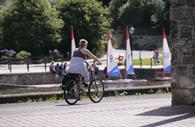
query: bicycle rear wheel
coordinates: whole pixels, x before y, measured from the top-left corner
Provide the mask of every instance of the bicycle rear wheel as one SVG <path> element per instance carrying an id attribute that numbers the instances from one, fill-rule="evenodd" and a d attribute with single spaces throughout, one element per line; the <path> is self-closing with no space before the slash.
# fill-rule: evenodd
<path id="1" fill-rule="evenodd" d="M 80 92 L 79 83 L 74 80 L 70 80 L 66 85 L 64 89 L 64 98 L 66 102 L 70 105 L 74 105 L 79 99 L 80 94 L 79 90 Z"/>
<path id="2" fill-rule="evenodd" d="M 94 79 L 90 82 L 88 90 L 89 94 L 89 97 L 92 102 L 97 103 L 101 101 L 103 97 L 104 93 L 104 85 L 101 79 L 100 78 L 96 78 Z"/>

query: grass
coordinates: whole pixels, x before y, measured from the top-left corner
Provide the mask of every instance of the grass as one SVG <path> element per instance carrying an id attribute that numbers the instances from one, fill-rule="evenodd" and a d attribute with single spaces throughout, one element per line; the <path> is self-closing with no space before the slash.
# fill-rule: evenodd
<path id="1" fill-rule="evenodd" d="M 139 59 L 133 60 L 133 65 L 151 65 L 152 63 L 152 66 L 159 65 L 163 65 L 163 58 L 162 57 L 158 58 L 160 59 L 160 64 L 155 64 L 153 59 L 150 58 L 146 59 L 140 59 L 142 60 Z M 124 65 L 124 62 L 118 62 L 119 67 L 120 65 Z"/>
<path id="2" fill-rule="evenodd" d="M 171 92 L 171 89 L 169 88 L 159 88 L 155 89 L 143 89 L 135 90 L 113 91 L 106 92 L 104 93 L 104 97 L 115 96 L 122 96 L 135 95 L 152 94 L 160 94 L 167 93 Z M 6 103 L 22 103 L 26 102 L 24 103 L 38 102 L 49 101 L 64 100 L 64 98 L 63 94 L 58 94 L 54 95 L 48 95 L 44 96 L 40 95 L 41 96 L 24 97 L 20 98 L 21 97 L 12 99 L 1 100 L 1 104 Z M 88 99 L 90 98 L 86 95 L 82 95 L 81 98 L 82 99 Z"/>
<path id="3" fill-rule="evenodd" d="M 155 65 L 157 64 L 155 64 L 153 59 L 147 58 L 149 59 L 141 59 L 141 62 L 140 59 L 134 60 L 133 61 L 133 65 L 152 65 L 150 64 Z M 163 65 L 163 59 L 164 58 L 160 57 L 160 64 L 157 65 Z"/>

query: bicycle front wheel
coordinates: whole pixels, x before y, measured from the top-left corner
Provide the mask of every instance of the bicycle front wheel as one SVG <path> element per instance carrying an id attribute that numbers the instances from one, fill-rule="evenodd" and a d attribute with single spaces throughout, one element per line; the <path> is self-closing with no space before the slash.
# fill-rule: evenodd
<path id="1" fill-rule="evenodd" d="M 96 78 L 94 79 L 90 82 L 88 90 L 89 94 L 89 97 L 92 102 L 97 103 L 101 101 L 103 97 L 104 93 L 104 85 L 101 79 L 100 78 Z"/>
<path id="2" fill-rule="evenodd" d="M 79 99 L 80 94 L 79 90 L 80 92 L 79 87 L 79 83 L 77 82 L 74 81 L 76 80 L 70 80 L 66 85 L 64 89 L 64 98 L 66 102 L 70 105 L 74 105 Z"/>

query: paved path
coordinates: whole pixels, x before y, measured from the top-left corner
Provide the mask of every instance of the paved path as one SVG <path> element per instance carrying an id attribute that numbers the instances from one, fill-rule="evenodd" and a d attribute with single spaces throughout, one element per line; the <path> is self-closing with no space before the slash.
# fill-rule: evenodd
<path id="1" fill-rule="evenodd" d="M 101 103 L 95 104 L 86 99 L 73 106 L 69 106 L 63 101 L 48 102 L 32 103 L 10 104 L 6 104 L 0 105 L 0 127 L 194 127 L 195 123 L 195 111 L 194 107 L 186 106 L 171 106 L 171 94 L 162 94 L 160 95 L 148 95 L 136 96 L 114 97 L 110 97 L 104 98 Z"/>

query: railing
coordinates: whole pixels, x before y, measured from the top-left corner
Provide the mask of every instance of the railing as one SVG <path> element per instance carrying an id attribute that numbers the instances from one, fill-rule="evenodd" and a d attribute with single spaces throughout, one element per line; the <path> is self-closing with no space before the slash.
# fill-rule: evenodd
<path id="1" fill-rule="evenodd" d="M 49 65 L 50 61 L 43 59 L 36 60 L 26 59 L 15 59 L 11 58 L 13 59 L 0 59 L 0 69 L 1 71 L 5 70 L 3 71 L 7 70 L 5 69 L 6 67 L 4 66 L 7 66 L 7 68 L 9 72 L 12 72 L 13 68 L 13 66 L 16 68 L 22 65 L 23 67 L 22 69 L 24 70 L 24 66 L 26 65 L 26 69 L 28 73 L 30 70 L 30 65 L 32 65 L 36 66 L 36 65 L 40 67 L 43 67 L 45 71 L 47 71 L 48 63 Z"/>
<path id="2" fill-rule="evenodd" d="M 143 68 L 145 66 L 150 66 L 150 68 L 152 68 L 158 66 L 162 66 L 162 60 L 160 60 L 160 59 L 156 61 L 152 58 L 148 59 L 144 59 L 140 58 L 138 60 L 134 60 L 133 64 L 134 62 L 134 66 L 136 66 L 136 65 L 140 67 L 141 68 Z"/>
<path id="3" fill-rule="evenodd" d="M 23 59 L 22 60 L 16 59 L 0 59 L 0 73 L 6 72 L 4 73 L 15 72 L 44 72 L 49 71 L 49 66 L 51 62 L 51 61 L 43 59 L 31 60 L 32 59 L 27 60 Z M 149 68 L 162 67 L 162 61 L 160 58 L 159 63 L 155 63 L 153 58 L 144 59 L 143 60 L 141 56 L 139 59 L 133 60 L 133 66 L 136 68 Z M 104 69 L 106 65 L 106 59 L 101 59 L 101 61 L 103 64 L 100 68 L 100 69 Z M 62 62 L 64 63 L 66 62 L 68 67 L 69 63 L 68 61 L 62 61 L 60 60 L 61 61 L 57 61 L 56 60 L 55 65 L 58 63 L 61 64 Z M 93 62 L 90 60 L 88 60 L 88 62 Z"/>

